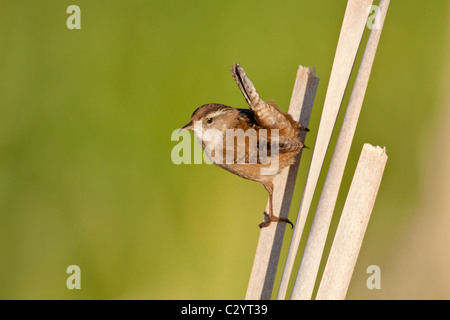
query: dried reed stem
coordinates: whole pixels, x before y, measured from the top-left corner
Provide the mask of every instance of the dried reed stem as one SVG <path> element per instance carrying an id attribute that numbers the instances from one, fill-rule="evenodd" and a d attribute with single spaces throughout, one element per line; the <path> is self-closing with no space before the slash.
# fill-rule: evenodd
<path id="1" fill-rule="evenodd" d="M 257 247 L 246 296 L 246 299 L 270 299 L 272 293 L 274 281 L 286 225 L 285 223 L 272 223 L 270 226 L 262 229 Z M 299 66 L 293 92 L 290 103 L 289 112 L 295 120 L 300 122 L 303 126 L 308 126 L 319 78 L 315 77 L 315 72 L 306 67 Z M 281 172 L 274 181 L 273 210 L 276 215 L 287 219 L 294 189 L 301 154 L 300 152 L 295 163 Z"/>
<path id="2" fill-rule="evenodd" d="M 319 288 L 316 299 L 344 299 L 346 294 L 370 217 L 382 178 L 387 159 L 385 148 L 375 147 L 369 144 L 364 144 L 343 210 L 332 246 L 324 272 Z"/>

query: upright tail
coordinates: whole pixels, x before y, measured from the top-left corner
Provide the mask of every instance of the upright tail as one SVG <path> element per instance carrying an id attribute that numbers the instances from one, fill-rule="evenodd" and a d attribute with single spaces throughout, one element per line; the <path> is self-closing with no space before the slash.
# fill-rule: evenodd
<path id="1" fill-rule="evenodd" d="M 286 114 L 279 110 L 275 104 L 267 103 L 261 99 L 254 86 L 239 63 L 235 63 L 231 68 L 231 72 L 235 81 L 237 84 L 250 108 L 254 113 L 256 121 L 264 128 L 286 128 L 284 129 L 291 128 L 296 131 L 297 128 L 293 128 Z"/>

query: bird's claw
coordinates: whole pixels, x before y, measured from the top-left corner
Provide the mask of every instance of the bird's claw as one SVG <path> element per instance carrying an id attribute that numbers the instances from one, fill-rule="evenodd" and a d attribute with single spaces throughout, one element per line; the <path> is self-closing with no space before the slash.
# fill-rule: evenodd
<path id="1" fill-rule="evenodd" d="M 289 219 L 285 218 L 276 217 L 276 216 L 268 214 L 265 211 L 264 213 L 265 217 L 269 218 L 268 219 L 267 221 L 264 221 L 261 223 L 259 225 L 260 228 L 264 228 L 270 225 L 272 221 L 273 222 L 284 222 L 290 224 L 292 229 L 294 228 L 294 226 L 292 222 Z"/>

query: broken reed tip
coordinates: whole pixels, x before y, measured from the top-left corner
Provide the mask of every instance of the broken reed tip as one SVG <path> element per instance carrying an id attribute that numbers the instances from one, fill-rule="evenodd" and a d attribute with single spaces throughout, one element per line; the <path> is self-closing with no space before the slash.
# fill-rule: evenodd
<path id="1" fill-rule="evenodd" d="M 386 146 L 380 147 L 382 146 L 373 146 L 372 144 L 368 143 L 364 143 L 363 148 L 364 149 L 368 149 L 366 148 L 372 149 L 372 150 L 377 152 L 381 152 L 381 154 L 387 157 L 386 150 Z"/>
<path id="2" fill-rule="evenodd" d="M 311 77 L 316 77 L 316 70 L 314 65 L 312 69 L 308 67 L 305 67 L 301 65 L 299 65 L 298 69 L 299 71 L 302 70 L 306 71 Z"/>

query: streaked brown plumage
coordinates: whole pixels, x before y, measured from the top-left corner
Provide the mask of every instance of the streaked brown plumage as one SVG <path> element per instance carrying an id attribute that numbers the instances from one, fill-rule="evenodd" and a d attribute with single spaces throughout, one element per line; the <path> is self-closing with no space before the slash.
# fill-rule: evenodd
<path id="1" fill-rule="evenodd" d="M 273 179 L 284 168 L 290 165 L 295 161 L 295 157 L 304 146 L 299 138 L 299 131 L 310 131 L 298 123 L 288 114 L 281 111 L 276 105 L 264 102 L 259 96 L 254 86 L 240 65 L 236 63 L 230 70 L 250 109 L 239 109 L 221 104 L 213 103 L 204 105 L 196 109 L 191 116 L 191 121 L 181 129 L 192 129 L 206 151 L 208 143 L 201 138 L 210 129 L 214 129 L 220 132 L 221 143 L 218 148 L 223 151 L 221 155 L 215 154 L 216 148 L 211 153 L 210 158 L 218 157 L 224 161 L 212 161 L 218 166 L 243 178 L 262 183 L 269 194 L 269 214 L 263 213 L 268 217 L 268 221 L 261 222 L 260 227 L 266 227 L 275 221 L 281 221 L 293 224 L 287 219 L 279 218 L 274 215 L 272 206 L 273 186 Z M 232 140 L 227 142 L 226 137 L 229 132 L 247 133 L 249 144 L 244 140 L 231 136 Z M 272 164 L 278 161 L 278 165 L 272 172 L 266 173 Z M 256 137 L 257 144 L 253 149 L 250 145 L 253 137 Z M 266 151 L 268 163 L 261 161 L 261 156 Z M 196 126 L 196 122 L 202 124 Z M 278 139 L 276 134 L 278 130 Z"/>

